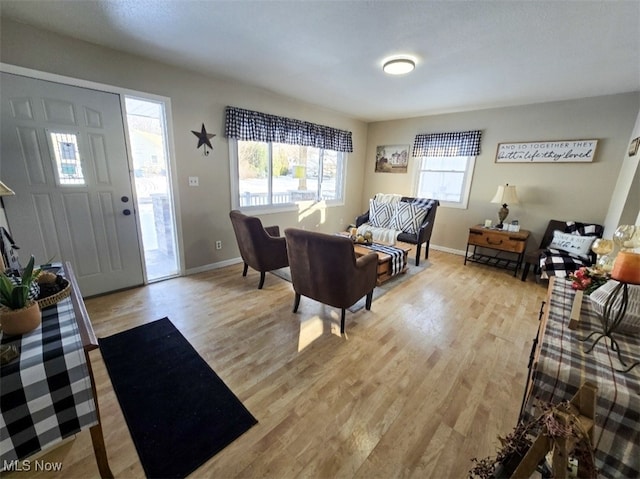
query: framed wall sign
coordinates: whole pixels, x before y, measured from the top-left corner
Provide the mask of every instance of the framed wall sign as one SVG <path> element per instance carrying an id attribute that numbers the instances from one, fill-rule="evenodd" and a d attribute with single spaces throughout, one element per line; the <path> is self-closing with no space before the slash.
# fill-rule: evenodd
<path id="1" fill-rule="evenodd" d="M 384 146 L 377 146 L 375 168 L 375 172 L 396 173 L 407 173 L 410 145 L 386 145 Z"/>
<path id="2" fill-rule="evenodd" d="M 567 140 L 545 141 L 525 142 L 503 143 L 498 144 L 495 162 L 500 163 L 512 162 L 513 163 L 538 163 L 583 162 L 592 162 L 594 158 L 598 140 L 594 139 L 587 140 Z"/>

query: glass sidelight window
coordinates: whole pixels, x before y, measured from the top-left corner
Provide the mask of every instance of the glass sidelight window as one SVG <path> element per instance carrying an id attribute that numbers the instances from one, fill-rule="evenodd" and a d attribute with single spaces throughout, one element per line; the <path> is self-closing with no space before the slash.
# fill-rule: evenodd
<path id="1" fill-rule="evenodd" d="M 173 196 L 171 186 L 164 102 L 126 96 L 125 101 L 126 115 L 133 163 L 137 210 L 139 214 L 145 264 L 147 278 L 150 282 L 175 276 L 179 273 L 177 243 L 174 214 Z"/>

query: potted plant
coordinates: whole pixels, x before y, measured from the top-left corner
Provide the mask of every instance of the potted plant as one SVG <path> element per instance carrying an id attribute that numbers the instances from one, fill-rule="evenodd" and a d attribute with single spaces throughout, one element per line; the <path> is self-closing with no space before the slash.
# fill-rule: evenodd
<path id="1" fill-rule="evenodd" d="M 4 272 L 0 273 L 0 328 L 5 334 L 12 335 L 24 334 L 33 330 L 39 326 L 41 322 L 41 314 L 37 298 L 32 298 L 30 293 L 32 286 L 41 270 L 34 270 L 34 263 L 35 259 L 32 255 L 27 265 L 18 277 L 11 276 Z"/>

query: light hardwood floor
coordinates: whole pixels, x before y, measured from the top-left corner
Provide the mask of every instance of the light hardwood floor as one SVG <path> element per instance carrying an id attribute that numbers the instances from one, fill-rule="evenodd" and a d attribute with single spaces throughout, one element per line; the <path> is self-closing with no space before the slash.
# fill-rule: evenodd
<path id="1" fill-rule="evenodd" d="M 191 475 L 200 478 L 382 478 L 405 477 L 428 478 L 465 478 L 471 466 L 470 458 L 493 454 L 498 444 L 497 436 L 507 434 L 515 424 L 525 384 L 529 351 L 537 329 L 540 302 L 544 299 L 546 283 L 522 282 L 510 272 L 476 264 L 463 265 L 463 257 L 431 250 L 428 268 L 375 301 L 371 310 L 347 314 L 345 337 L 339 336 L 339 311 L 303 297 L 297 314 L 292 313 L 293 295 L 291 284 L 268 273 L 263 291 L 257 290 L 258 273 L 252 271 L 243 279 L 240 264 L 85 301 L 98 338 L 164 317 L 168 317 L 260 422 Z M 142 478 L 144 474 L 98 350 L 91 353 L 110 465 L 117 478 Z M 73 441 L 44 456 L 42 460 L 63 462 L 62 473 L 29 473 L 30 477 L 99 477 L 88 430 Z"/>

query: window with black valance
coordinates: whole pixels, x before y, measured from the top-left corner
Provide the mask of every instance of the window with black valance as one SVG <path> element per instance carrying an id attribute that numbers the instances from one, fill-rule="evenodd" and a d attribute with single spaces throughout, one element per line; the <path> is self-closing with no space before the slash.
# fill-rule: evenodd
<path id="1" fill-rule="evenodd" d="M 225 137 L 234 138 L 238 140 L 293 144 L 343 152 L 353 152 L 351 132 L 309 122 L 228 106 L 226 110 Z"/>
<path id="2" fill-rule="evenodd" d="M 413 157 L 450 157 L 477 156 L 480 152 L 481 130 L 473 130 L 473 131 L 421 134 L 416 135 L 413 148 Z"/>

